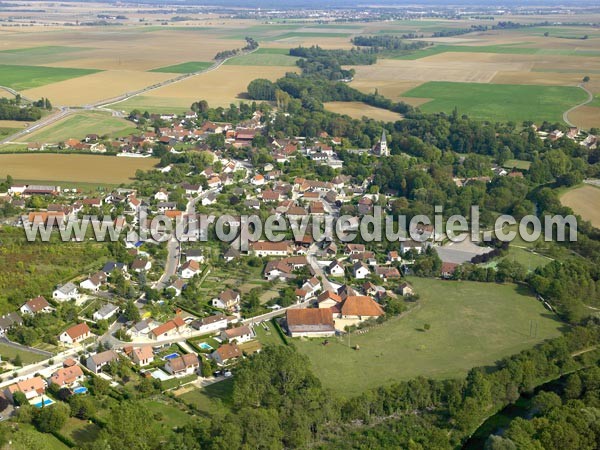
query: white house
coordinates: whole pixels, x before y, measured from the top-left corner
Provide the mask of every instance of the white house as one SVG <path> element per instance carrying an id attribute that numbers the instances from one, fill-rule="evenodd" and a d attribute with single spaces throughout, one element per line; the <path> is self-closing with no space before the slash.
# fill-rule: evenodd
<path id="1" fill-rule="evenodd" d="M 200 332 L 205 333 L 226 329 L 228 322 L 227 316 L 226 317 L 223 313 L 195 320 L 189 325 Z"/>
<path id="2" fill-rule="evenodd" d="M 235 342 L 239 344 L 246 342 L 253 339 L 254 335 L 252 330 L 249 326 L 245 325 L 240 327 L 228 329 L 222 331 L 220 336 L 222 340 L 227 340 L 231 342 Z"/>
<path id="3" fill-rule="evenodd" d="M 180 271 L 181 275 L 181 277 L 185 279 L 189 279 L 200 272 L 200 266 L 198 262 L 194 260 L 189 260 L 184 263 L 181 267 Z"/>
<path id="4" fill-rule="evenodd" d="M 94 292 L 98 292 L 101 286 L 106 280 L 106 276 L 103 272 L 99 272 L 89 277 L 89 278 L 79 283 L 80 288 Z"/>
<path id="5" fill-rule="evenodd" d="M 154 195 L 154 199 L 160 202 L 167 202 L 169 197 L 169 195 L 167 191 L 163 188 L 162 188 Z"/>
<path id="6" fill-rule="evenodd" d="M 114 350 L 108 350 L 91 356 L 86 360 L 86 367 L 91 371 L 95 373 L 100 373 L 103 367 L 112 362 L 118 360 L 118 356 Z"/>
<path id="7" fill-rule="evenodd" d="M 167 372 L 175 376 L 182 376 L 189 375 L 194 373 L 198 370 L 200 366 L 200 362 L 197 355 L 193 353 L 189 353 L 168 360 L 164 367 Z"/>
<path id="8" fill-rule="evenodd" d="M 217 308 L 229 310 L 231 311 L 236 309 L 239 304 L 241 298 L 239 293 L 231 289 L 227 289 L 217 296 L 219 297 L 212 300 L 212 306 Z"/>
<path id="9" fill-rule="evenodd" d="M 27 314 L 48 313 L 52 311 L 52 308 L 45 298 L 43 296 L 39 296 L 30 300 L 21 306 L 20 311 L 23 314 Z"/>
<path id="10" fill-rule="evenodd" d="M 205 258 L 201 249 L 188 249 L 185 253 L 186 262 L 187 261 L 193 260 L 199 263 L 204 263 Z"/>
<path id="11" fill-rule="evenodd" d="M 53 298 L 57 301 L 62 302 L 67 301 L 72 299 L 77 300 L 80 295 L 76 285 L 70 282 L 59 287 L 53 291 Z"/>
<path id="12" fill-rule="evenodd" d="M 353 272 L 354 278 L 359 279 L 363 279 L 369 276 L 370 272 L 366 265 L 365 264 L 361 262 L 357 262 L 353 267 Z"/>
<path id="13" fill-rule="evenodd" d="M 333 261 L 328 267 L 329 274 L 332 276 L 337 277 L 344 276 L 345 271 L 344 270 L 343 266 L 337 261 Z"/>
<path id="14" fill-rule="evenodd" d="M 87 324 L 84 322 L 73 326 L 63 332 L 59 337 L 59 341 L 65 344 L 74 344 L 82 341 L 92 336 L 92 334 Z"/>
<path id="15" fill-rule="evenodd" d="M 93 319 L 97 321 L 100 320 L 106 320 L 114 316 L 119 311 L 119 307 L 113 304 L 108 303 L 103 306 L 97 311 L 92 315 Z"/>

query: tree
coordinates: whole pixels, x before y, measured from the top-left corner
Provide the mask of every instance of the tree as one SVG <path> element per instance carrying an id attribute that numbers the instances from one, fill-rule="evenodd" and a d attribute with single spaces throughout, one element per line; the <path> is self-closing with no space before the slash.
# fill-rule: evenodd
<path id="1" fill-rule="evenodd" d="M 583 81 L 585 83 L 586 83 L 590 81 L 590 76 L 586 76 L 588 75 L 584 76 Z"/>
<path id="2" fill-rule="evenodd" d="M 71 408 L 71 416 L 76 417 L 80 419 L 86 420 L 91 418 L 95 415 L 96 411 L 96 407 L 94 399 L 90 396 L 86 395 L 72 395 L 69 399 L 69 404 Z"/>
<path id="3" fill-rule="evenodd" d="M 139 310 L 136 306 L 133 300 L 128 300 L 125 306 L 123 313 L 123 315 L 128 322 L 132 321 L 135 322 L 139 321 L 141 317 L 140 314 Z"/>
<path id="4" fill-rule="evenodd" d="M 275 86 L 270 80 L 266 79 L 256 79 L 251 81 L 247 88 L 247 91 L 250 98 L 256 100 L 266 100 L 271 101 L 275 100 Z"/>
<path id="5" fill-rule="evenodd" d="M 36 415 L 34 416 L 33 421 L 34 424 L 39 431 L 47 433 L 51 433 L 58 432 L 63 427 L 70 415 L 70 407 L 63 403 L 57 403 L 51 407 L 46 407 L 40 408 Z"/>
<path id="6" fill-rule="evenodd" d="M 25 395 L 25 394 L 20 391 L 18 391 L 13 394 L 13 401 L 15 405 L 16 406 L 28 405 L 28 401 Z"/>

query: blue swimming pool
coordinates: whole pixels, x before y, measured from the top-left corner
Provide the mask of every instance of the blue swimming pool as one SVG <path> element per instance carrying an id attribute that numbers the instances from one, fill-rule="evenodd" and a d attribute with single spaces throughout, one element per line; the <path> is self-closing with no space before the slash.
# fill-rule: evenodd
<path id="1" fill-rule="evenodd" d="M 207 342 L 202 342 L 197 346 L 203 350 L 213 350 L 213 347 L 206 343 Z"/>
<path id="2" fill-rule="evenodd" d="M 87 387 L 83 386 L 80 386 L 73 389 L 74 394 L 84 394 L 88 392 L 88 391 Z"/>
<path id="3" fill-rule="evenodd" d="M 170 354 L 169 354 L 163 357 L 164 360 L 169 360 L 178 357 L 179 355 L 179 354 L 175 352 Z"/>
<path id="4" fill-rule="evenodd" d="M 42 406 L 46 406 L 50 405 L 54 403 L 54 401 L 49 398 L 44 398 L 43 400 L 33 404 L 33 406 L 38 407 L 36 408 L 41 408 Z"/>

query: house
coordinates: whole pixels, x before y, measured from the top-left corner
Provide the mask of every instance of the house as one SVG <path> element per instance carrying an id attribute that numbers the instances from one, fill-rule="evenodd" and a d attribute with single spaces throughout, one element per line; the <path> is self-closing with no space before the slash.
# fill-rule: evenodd
<path id="1" fill-rule="evenodd" d="M 98 272 L 91 276 L 79 284 L 80 288 L 94 292 L 98 292 L 102 284 L 106 281 L 107 277 L 104 272 Z"/>
<path id="2" fill-rule="evenodd" d="M 216 203 L 217 199 L 217 194 L 214 192 L 209 192 L 208 194 L 203 197 L 201 202 L 202 206 L 208 206 L 213 204 Z"/>
<path id="3" fill-rule="evenodd" d="M 5 396 L 9 401 L 14 403 L 13 394 L 17 392 L 23 393 L 28 400 L 32 399 L 45 393 L 47 385 L 46 381 L 41 376 L 34 376 L 34 377 L 24 380 L 19 381 L 6 387 L 4 391 Z"/>
<path id="4" fill-rule="evenodd" d="M 446 262 L 442 262 L 441 271 L 441 277 L 447 279 L 451 278 L 459 265 L 458 263 Z"/>
<path id="5" fill-rule="evenodd" d="M 257 174 L 250 180 L 251 184 L 252 184 L 256 186 L 261 186 L 265 184 L 265 180 L 264 176 L 260 174 Z"/>
<path id="6" fill-rule="evenodd" d="M 84 376 L 83 372 L 80 366 L 76 365 L 71 365 L 73 366 L 61 368 L 54 372 L 48 380 L 50 384 L 54 383 L 55 384 L 62 388 L 65 387 L 69 387 L 79 383 L 79 382 L 83 380 Z"/>
<path id="7" fill-rule="evenodd" d="M 175 317 L 175 318 L 165 323 L 154 328 L 150 332 L 150 337 L 155 340 L 167 338 L 172 336 L 176 336 L 186 328 L 186 324 L 181 317 Z"/>
<path id="8" fill-rule="evenodd" d="M 218 314 L 210 316 L 200 319 L 196 319 L 189 324 L 193 328 L 201 332 L 206 333 L 226 329 L 228 322 L 228 318 L 223 314 Z"/>
<path id="9" fill-rule="evenodd" d="M 343 330 L 348 326 L 356 325 L 366 320 L 380 317 L 384 315 L 384 312 L 382 308 L 375 300 L 368 296 L 355 295 L 351 296 L 348 296 L 342 303 L 339 310 L 339 313 L 335 314 L 335 328 L 339 330 Z"/>
<path id="10" fill-rule="evenodd" d="M 203 252 L 201 249 L 188 249 L 185 254 L 186 261 L 188 261 L 193 260 L 199 263 L 203 263 L 205 259 Z"/>
<path id="11" fill-rule="evenodd" d="M 222 340 L 226 340 L 240 344 L 253 339 L 254 335 L 253 331 L 249 326 L 245 325 L 240 327 L 233 328 L 222 331 L 220 336 Z"/>
<path id="12" fill-rule="evenodd" d="M 319 280 L 315 277 L 312 277 L 303 284 L 301 288 L 302 289 L 306 291 L 309 297 L 314 296 L 317 292 L 321 290 L 321 284 Z"/>
<path id="13" fill-rule="evenodd" d="M 370 271 L 364 263 L 359 261 L 360 262 L 358 262 L 354 264 L 352 269 L 354 278 L 359 279 L 363 279 L 370 275 Z"/>
<path id="14" fill-rule="evenodd" d="M 220 293 L 218 297 L 212 300 L 212 306 L 218 308 L 231 311 L 235 310 L 239 304 L 241 297 L 239 293 L 231 289 L 227 289 Z"/>
<path id="15" fill-rule="evenodd" d="M 22 325 L 23 321 L 19 314 L 15 312 L 10 312 L 0 317 L 0 336 L 4 336 L 7 331 L 14 326 Z"/>
<path id="16" fill-rule="evenodd" d="M 169 195 L 169 193 L 163 188 L 162 188 L 157 192 L 155 193 L 154 198 L 156 200 L 160 202 L 164 202 L 168 201 Z"/>
<path id="17" fill-rule="evenodd" d="M 256 256 L 262 257 L 269 256 L 287 256 L 291 252 L 289 242 L 285 241 L 279 242 L 273 242 L 259 241 L 257 242 L 251 242 L 249 252 L 250 253 Z"/>
<path id="18" fill-rule="evenodd" d="M 181 188 L 185 190 L 186 195 L 189 196 L 200 194 L 202 191 L 202 186 L 198 184 L 182 183 Z"/>
<path id="19" fill-rule="evenodd" d="M 187 284 L 187 282 L 182 278 L 178 278 L 170 284 L 167 288 L 173 290 L 173 295 L 177 297 L 181 295 Z"/>
<path id="20" fill-rule="evenodd" d="M 106 320 L 114 316 L 119 311 L 119 307 L 111 303 L 107 303 L 101 307 L 98 311 L 94 312 L 92 318 L 97 321 L 100 320 Z"/>
<path id="21" fill-rule="evenodd" d="M 240 256 L 240 252 L 236 249 L 232 247 L 228 247 L 230 248 L 223 254 L 223 257 L 227 263 L 239 257 Z"/>
<path id="22" fill-rule="evenodd" d="M 387 255 L 387 261 L 388 263 L 399 262 L 401 261 L 401 258 L 397 251 L 389 251 Z"/>
<path id="23" fill-rule="evenodd" d="M 185 279 L 189 279 L 191 278 L 200 272 L 200 266 L 198 262 L 194 260 L 188 260 L 182 265 L 180 269 L 181 277 Z"/>
<path id="24" fill-rule="evenodd" d="M 126 355 L 136 364 L 141 367 L 148 365 L 154 361 L 154 355 L 152 347 L 148 346 L 140 347 L 136 347 L 128 346 L 123 349 Z"/>
<path id="25" fill-rule="evenodd" d="M 397 279 L 401 277 L 400 273 L 396 267 L 385 267 L 379 266 L 375 268 L 375 273 L 381 278 L 387 281 L 387 280 L 392 279 Z"/>
<path id="26" fill-rule="evenodd" d="M 403 255 L 412 250 L 412 251 L 417 253 L 420 254 L 424 251 L 425 243 L 412 240 L 405 240 L 407 241 L 402 241 L 400 245 L 400 250 Z"/>
<path id="27" fill-rule="evenodd" d="M 345 270 L 344 272 L 344 267 L 337 261 L 333 261 L 328 267 L 328 271 L 331 276 L 338 277 L 344 276 Z"/>
<path id="28" fill-rule="evenodd" d="M 132 271 L 139 273 L 142 272 L 146 272 L 150 270 L 152 266 L 152 264 L 150 260 L 146 258 L 140 257 L 138 257 L 132 262 L 131 267 Z"/>
<path id="29" fill-rule="evenodd" d="M 286 312 L 286 321 L 288 331 L 291 337 L 318 337 L 333 336 L 336 331 L 334 325 L 332 310 L 329 308 L 301 308 L 297 309 L 288 309 Z"/>
<path id="30" fill-rule="evenodd" d="M 52 308 L 46 299 L 42 296 L 38 296 L 38 297 L 31 299 L 21 306 L 20 311 L 23 314 L 27 314 L 48 313 L 52 311 Z"/>
<path id="31" fill-rule="evenodd" d="M 318 308 L 335 308 L 342 303 L 342 298 L 336 293 L 328 290 L 321 293 L 317 298 Z"/>
<path id="32" fill-rule="evenodd" d="M 354 244 L 348 243 L 344 248 L 344 255 L 348 256 L 356 254 L 365 252 L 365 245 L 361 244 Z"/>
<path id="33" fill-rule="evenodd" d="M 109 364 L 114 361 L 118 360 L 118 356 L 116 352 L 112 350 L 108 350 L 103 352 L 93 355 L 87 358 L 86 363 L 86 367 L 91 371 L 97 374 L 101 372 L 103 367 Z"/>
<path id="34" fill-rule="evenodd" d="M 83 322 L 73 326 L 63 332 L 59 337 L 59 341 L 66 344 L 73 344 L 78 343 L 92 336 L 92 334 L 87 324 L 88 323 Z"/>
<path id="35" fill-rule="evenodd" d="M 80 296 L 79 292 L 76 285 L 70 282 L 59 287 L 53 291 L 53 299 L 57 301 L 62 302 L 70 300 L 77 300 Z"/>
<path id="36" fill-rule="evenodd" d="M 414 295 L 414 290 L 412 286 L 408 283 L 404 282 L 399 286 L 398 291 L 402 296 L 409 296 Z"/>
<path id="37" fill-rule="evenodd" d="M 127 272 L 127 265 L 124 263 L 116 262 L 112 262 L 112 261 L 106 263 L 101 270 L 108 278 L 113 271 L 118 270 L 122 272 Z"/>
<path id="38" fill-rule="evenodd" d="M 172 375 L 177 376 L 183 376 L 192 374 L 198 371 L 200 364 L 198 357 L 195 353 L 190 353 L 167 360 L 167 361 L 164 367 L 166 371 Z"/>
<path id="39" fill-rule="evenodd" d="M 159 323 L 150 318 L 148 318 L 134 324 L 130 329 L 129 327 L 128 334 L 132 337 L 148 337 L 151 331 L 160 325 Z"/>
<path id="40" fill-rule="evenodd" d="M 211 354 L 211 358 L 220 366 L 226 365 L 228 363 L 242 356 L 242 352 L 240 348 L 234 343 L 230 344 L 226 344 L 222 345 L 215 351 Z"/>

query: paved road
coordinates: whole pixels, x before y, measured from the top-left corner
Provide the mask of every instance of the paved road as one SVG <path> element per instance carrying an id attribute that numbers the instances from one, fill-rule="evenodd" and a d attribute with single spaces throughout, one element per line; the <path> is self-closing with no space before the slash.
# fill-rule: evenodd
<path id="1" fill-rule="evenodd" d="M 20 95 L 23 100 L 27 102 L 31 102 L 31 100 L 26 97 L 25 97 L 17 91 L 9 87 L 4 86 L 0 86 L 0 89 L 4 90 L 15 96 Z"/>
<path id="2" fill-rule="evenodd" d="M 0 144 L 12 143 L 13 142 L 21 137 L 29 134 L 53 123 L 64 118 L 73 113 L 73 110 L 67 107 L 62 107 L 60 110 L 56 111 L 49 115 L 18 132 L 1 140 L 0 139 Z"/>
<path id="3" fill-rule="evenodd" d="M 316 243 L 313 243 L 309 248 L 307 255 L 307 260 L 317 278 L 321 277 L 321 282 L 323 286 L 323 290 L 334 290 L 334 289 L 331 283 L 327 278 L 322 268 L 318 263 L 316 256 L 317 250 L 318 248 Z"/>
<path id="4" fill-rule="evenodd" d="M 272 311 L 268 313 L 250 318 L 242 320 L 242 324 L 255 324 L 270 320 L 275 317 L 283 315 L 289 309 L 293 309 L 307 307 L 316 300 L 314 298 L 303 302 L 294 304 L 287 307 Z"/>
<path id="5" fill-rule="evenodd" d="M 176 273 L 180 258 L 181 250 L 180 244 L 175 237 L 172 237 L 167 244 L 168 255 L 165 263 L 165 267 L 164 272 L 159 281 L 155 284 L 154 289 L 161 290 L 168 286 L 171 277 Z"/>
<path id="6" fill-rule="evenodd" d="M 563 114 L 563 121 L 569 125 L 569 126 L 574 127 L 576 126 L 568 119 L 569 114 L 575 110 L 593 101 L 594 96 L 593 95 L 584 85 L 585 84 L 579 84 L 578 87 L 579 87 L 585 91 L 588 95 L 588 96 L 587 100 L 571 108 L 565 112 Z"/>

